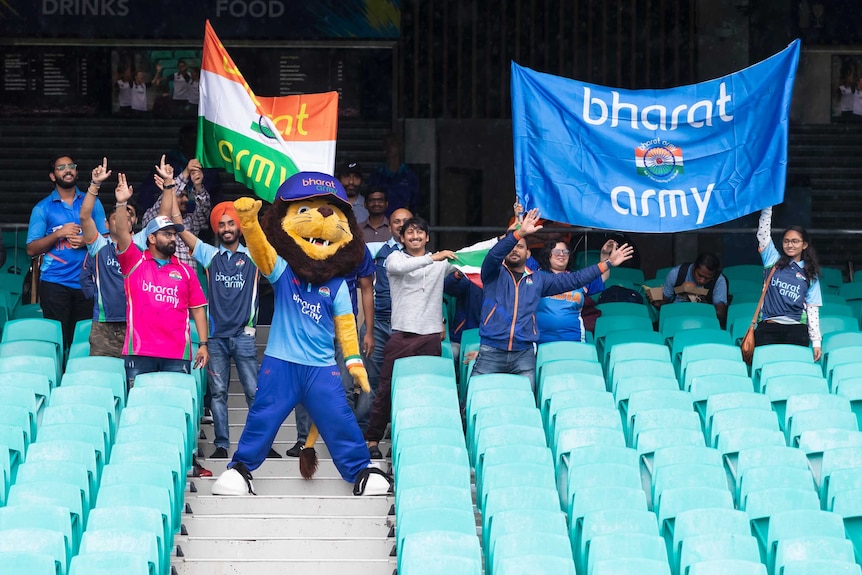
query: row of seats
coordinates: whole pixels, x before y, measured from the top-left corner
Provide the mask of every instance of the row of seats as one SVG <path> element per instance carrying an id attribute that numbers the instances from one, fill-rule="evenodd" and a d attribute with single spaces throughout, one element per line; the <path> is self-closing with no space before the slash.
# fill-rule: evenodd
<path id="1" fill-rule="evenodd" d="M 22 461 L 11 474 L 8 503 L 0 512 L 0 562 L 33 561 L 32 553 L 53 557 L 51 573 L 86 574 L 108 572 L 169 574 L 173 535 L 179 531 L 187 469 L 191 468 L 193 448 L 197 435 L 197 384 L 191 375 L 161 372 L 139 376 L 125 403 L 125 392 L 115 397 L 112 384 L 104 384 L 124 363 L 118 358 L 98 358 L 116 363 L 115 371 L 89 372 L 87 383 L 70 384 L 83 372 L 66 372 L 62 385 L 50 391 L 48 404 L 43 410 L 34 441 L 25 448 Z M 6 556 L 4 551 L 15 551 L 28 550 L 24 556 Z M 18 563 L 16 572 L 29 572 Z"/>
<path id="2" fill-rule="evenodd" d="M 398 572 L 406 575 L 417 574 L 477 575 L 482 573 L 482 561 L 471 492 L 471 471 L 464 437 L 452 358 L 420 357 L 397 359 L 393 367 L 392 406 L 392 458 L 395 481 L 396 549 Z"/>
<path id="3" fill-rule="evenodd" d="M 63 368 L 62 338 L 58 322 L 36 318 L 9 322 L 4 329 L 0 353 L 0 466 L 3 475 L 0 515 L 0 572 L 99 575 L 104 573 L 169 574 L 173 535 L 179 531 L 187 470 L 191 468 L 202 407 L 200 381 L 190 374 L 157 373 L 138 376 L 135 387 L 127 395 L 123 359 L 103 357 L 70 357 Z M 86 343 L 90 322 L 81 322 L 75 332 L 76 343 Z"/>
<path id="4" fill-rule="evenodd" d="M 834 458 L 846 448 L 836 448 L 843 441 L 853 442 L 859 435 L 856 422 L 850 411 L 846 398 L 821 394 L 800 394 L 805 388 L 793 388 L 793 371 L 782 373 L 772 373 L 775 365 L 785 365 L 790 362 L 810 365 L 818 369 L 809 350 L 790 346 L 772 346 L 758 349 L 754 367 L 762 378 L 765 370 L 764 392 L 773 391 L 776 396 L 755 393 L 753 381 L 748 377 L 746 366 L 740 361 L 738 348 L 725 345 L 728 352 L 732 350 L 737 356 L 723 358 L 724 366 L 733 365 L 734 373 L 708 373 L 687 378 L 689 387 L 697 392 L 704 377 L 715 387 L 693 402 L 696 396 L 680 390 L 676 381 L 667 389 L 634 391 L 627 399 L 631 402 L 634 397 L 634 415 L 654 418 L 672 404 L 684 415 L 682 420 L 689 421 L 689 413 L 696 418 L 688 424 L 695 423 L 699 428 L 690 430 L 690 434 L 680 433 L 681 428 L 671 427 L 659 432 L 668 443 L 658 446 L 653 452 L 650 484 L 651 504 L 658 508 L 660 524 L 664 530 L 675 523 L 673 508 L 678 506 L 672 498 L 665 500 L 660 496 L 674 480 L 685 482 L 696 480 L 700 482 L 691 493 L 680 492 L 681 499 L 691 498 L 699 505 L 710 501 L 709 494 L 714 493 L 715 504 L 732 510 L 735 504 L 750 513 L 749 518 L 760 523 L 761 543 L 764 552 L 769 545 L 768 534 L 768 521 L 770 516 L 796 507 L 795 503 L 782 498 L 787 490 L 807 493 L 798 501 L 813 501 L 812 511 L 820 508 L 820 501 L 814 488 L 816 478 L 808 468 L 806 452 L 786 446 L 789 434 L 791 445 L 801 441 L 815 457 L 818 441 L 821 449 L 832 440 L 831 447 L 822 454 L 837 453 L 829 458 Z M 629 450 L 629 462 L 638 460 L 638 451 L 642 456 L 648 455 L 643 447 L 636 451 L 620 445 L 621 441 L 632 443 L 632 435 L 620 437 L 622 430 L 621 421 L 626 422 L 626 414 L 614 418 L 612 408 L 615 397 L 598 385 L 606 383 L 597 379 L 597 374 L 602 374 L 601 366 L 583 369 L 595 352 L 582 350 L 592 347 L 581 344 L 572 344 L 577 351 L 568 355 L 566 360 L 555 359 L 548 364 L 545 360 L 549 354 L 540 345 L 538 363 L 539 405 L 541 409 L 542 424 L 546 427 L 547 439 L 553 445 L 553 437 L 559 435 L 555 425 L 560 413 L 564 414 L 562 419 L 584 422 L 583 406 L 568 412 L 573 404 L 595 402 L 600 404 L 591 406 L 594 423 L 605 423 L 608 431 L 595 434 L 595 428 L 589 433 L 574 428 L 579 440 L 602 444 L 602 448 L 593 452 L 588 460 L 594 462 L 615 449 Z M 788 482 L 797 481 L 796 487 L 778 486 L 772 480 L 775 473 L 768 465 L 774 464 L 757 457 L 759 451 L 789 453 L 788 457 L 805 465 L 804 474 L 790 471 L 780 473 Z M 597 477 L 622 477 L 621 481 L 630 486 L 617 489 L 635 489 L 633 495 L 639 491 L 634 487 L 640 473 L 614 473 L 610 470 L 593 469 L 585 473 L 578 473 L 572 481 L 567 477 L 565 483 L 568 497 L 579 492 L 574 488 L 581 481 L 589 481 Z M 690 572 L 742 572 L 761 573 L 764 566 L 753 563 L 750 559 L 758 560 L 749 552 L 760 547 L 756 545 L 752 549 L 751 543 L 739 543 L 736 537 L 730 537 L 726 542 L 727 551 L 721 557 L 733 557 L 732 549 L 739 547 L 741 554 L 747 548 L 749 557 L 738 561 L 751 563 L 752 571 L 742 571 L 742 564 L 735 565 L 733 569 L 728 566 L 712 571 L 707 571 L 707 566 L 692 568 Z M 781 547 L 779 562 L 788 564 L 785 572 L 805 573 L 807 569 L 825 567 L 811 562 L 811 556 L 799 564 L 786 556 L 789 548 L 808 549 L 806 541 L 795 541 L 796 537 L 781 537 L 789 541 Z M 690 465 L 675 469 L 671 475 L 666 471 L 657 471 L 662 465 L 663 458 L 672 450 L 682 451 L 687 457 L 674 465 Z M 559 387 L 549 386 L 545 392 L 547 383 L 544 374 L 552 373 L 564 364 L 568 367 L 581 370 L 567 373 L 565 369 L 551 377 L 567 377 L 569 381 Z M 563 451 L 560 461 L 565 463 L 565 471 L 570 472 L 575 466 L 570 463 L 578 450 L 589 447 L 576 447 L 570 451 L 566 451 L 570 446 L 556 447 L 557 452 Z M 713 469 L 703 463 L 698 463 L 692 452 L 686 454 L 685 450 L 700 450 L 709 454 Z M 743 474 L 732 475 L 734 480 L 733 489 L 729 492 L 725 476 L 725 462 L 733 472 L 740 465 Z M 609 362 L 615 372 L 625 364 L 624 346 L 614 356 Z M 835 558 L 847 559 L 847 555 L 839 552 L 849 544 L 842 534 L 838 541 L 826 541 L 827 545 L 834 543 L 837 550 Z M 658 362 L 652 355 L 647 361 L 667 364 L 667 349 L 659 346 L 650 349 L 662 359 Z M 832 572 L 856 572 L 857 567 L 846 562 L 835 564 L 827 564 L 826 567 L 840 569 Z M 569 502 L 569 520 L 574 525 L 578 524 L 578 513 L 573 497 Z M 704 446 L 708 438 L 713 445 L 718 445 L 720 436 L 729 434 L 735 441 L 726 441 L 722 449 Z M 709 425 L 704 427 L 692 411 L 692 404 L 701 408 L 696 412 L 708 417 Z M 722 391 L 720 384 L 722 379 L 733 382 L 728 393 L 715 393 Z M 746 471 L 755 462 L 763 463 L 754 467 L 766 467 L 752 472 Z M 821 373 L 819 391 L 828 391 Z M 735 401 L 752 402 L 748 407 L 740 407 Z M 693 445 L 686 445 L 681 439 L 687 436 L 692 441 Z M 807 447 L 803 438 L 807 432 L 811 434 Z M 634 421 L 630 420 L 629 433 L 634 434 Z M 816 530 L 804 534 L 807 538 L 818 534 Z M 696 366 L 698 361 L 710 362 L 708 358 L 693 361 L 691 366 Z M 679 554 L 683 548 L 680 544 L 675 561 L 681 561 Z M 782 386 L 787 386 L 784 397 L 779 393 Z M 853 516 L 845 513 L 846 521 L 854 521 Z M 629 499 L 636 508 L 638 499 L 634 497 Z M 696 541 L 687 545 L 690 550 L 696 548 Z M 799 490 L 803 482 L 808 488 L 807 492 Z M 797 354 L 792 360 L 787 357 L 788 352 Z M 823 536 L 834 539 L 835 531 Z M 673 374 L 667 370 L 664 374 L 669 380 Z M 752 533 L 750 528 L 743 534 L 750 538 Z M 613 389 L 614 377 L 606 384 Z M 854 495 L 858 500 L 858 494 L 847 495 L 848 503 Z M 644 409 L 650 406 L 661 405 L 661 408 Z M 834 522 L 836 516 L 830 515 L 828 521 Z M 582 387 L 578 386 L 580 378 L 584 380 Z M 852 476 L 852 472 L 846 472 L 845 476 Z M 779 546 L 775 544 L 773 548 L 776 552 Z M 681 353 L 689 355 L 685 348 Z M 607 440 L 615 436 L 621 439 Z M 764 442 L 763 446 L 757 446 L 758 442 Z M 854 491 L 852 484 L 846 487 Z M 676 442 L 683 443 L 675 447 Z M 843 476 L 839 470 L 838 477 Z M 806 507 L 802 502 L 801 509 Z"/>

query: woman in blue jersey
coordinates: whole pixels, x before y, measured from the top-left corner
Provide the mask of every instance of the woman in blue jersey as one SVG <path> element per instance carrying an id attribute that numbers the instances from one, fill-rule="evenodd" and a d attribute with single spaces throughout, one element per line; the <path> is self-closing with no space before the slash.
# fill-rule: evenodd
<path id="1" fill-rule="evenodd" d="M 806 229 L 798 226 L 789 226 L 782 235 L 782 252 L 777 251 L 771 236 L 772 206 L 761 211 L 757 235 L 759 249 L 765 270 L 765 278 L 775 268 L 764 298 L 760 321 L 755 332 L 755 346 L 779 343 L 812 346 L 815 361 L 819 360 L 821 353 L 821 335 L 819 327 L 819 306 L 823 305 L 818 277 L 820 268 Z"/>
<path id="2" fill-rule="evenodd" d="M 592 282 L 581 288 L 553 296 L 544 297 L 540 301 L 536 314 L 536 322 L 539 334 L 538 344 L 554 341 L 585 341 L 585 331 L 581 315 L 586 296 L 601 292 L 604 288 L 604 282 L 609 276 L 609 271 Z M 570 257 L 571 252 L 565 242 L 556 240 L 548 240 L 536 259 L 540 267 L 539 273 L 563 273 L 572 271 L 574 259 Z M 615 242 L 611 239 L 602 246 L 600 261 L 607 260 L 615 246 Z"/>

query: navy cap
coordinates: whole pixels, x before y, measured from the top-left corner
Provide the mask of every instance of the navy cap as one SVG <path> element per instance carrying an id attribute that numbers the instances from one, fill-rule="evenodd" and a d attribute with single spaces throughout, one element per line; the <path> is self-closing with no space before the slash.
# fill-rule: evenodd
<path id="1" fill-rule="evenodd" d="M 316 172 L 300 172 L 290 177 L 278 188 L 275 198 L 288 202 L 293 201 L 318 197 L 333 200 L 340 200 L 343 207 L 352 208 L 342 184 L 334 176 Z"/>

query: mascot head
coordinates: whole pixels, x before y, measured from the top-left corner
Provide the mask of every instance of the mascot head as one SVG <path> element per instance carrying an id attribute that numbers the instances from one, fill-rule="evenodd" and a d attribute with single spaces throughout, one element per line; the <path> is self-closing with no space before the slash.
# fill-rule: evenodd
<path id="1" fill-rule="evenodd" d="M 351 205 L 341 184 L 336 177 L 316 172 L 300 172 L 287 179 L 278 189 L 272 208 L 262 217 L 262 227 L 269 241 L 279 255 L 290 263 L 291 268 L 298 277 L 311 283 L 323 283 L 334 277 L 350 275 L 362 261 L 365 248 Z"/>

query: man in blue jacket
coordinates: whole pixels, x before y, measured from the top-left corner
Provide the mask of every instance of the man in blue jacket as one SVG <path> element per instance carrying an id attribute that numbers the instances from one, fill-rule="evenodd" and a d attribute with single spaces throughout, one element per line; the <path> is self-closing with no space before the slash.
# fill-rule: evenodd
<path id="1" fill-rule="evenodd" d="M 556 274 L 533 274 L 526 264 L 530 253 L 523 238 L 541 229 L 538 210 L 534 209 L 526 213 L 518 229 L 509 231 L 488 253 L 482 264 L 481 274 L 484 290 L 480 329 L 480 349 L 472 374 L 509 373 L 527 376 L 535 390 L 535 373 L 536 361 L 534 345 L 538 338 L 535 314 L 540 299 L 580 288 L 597 278 L 611 267 L 615 267 L 632 257 L 633 248 L 626 244 L 615 248 L 607 260 L 575 272 Z"/>

